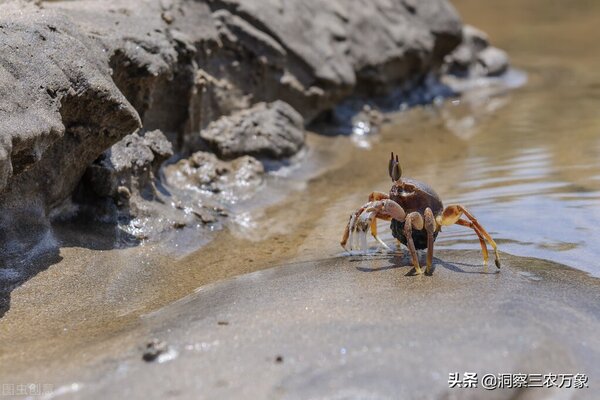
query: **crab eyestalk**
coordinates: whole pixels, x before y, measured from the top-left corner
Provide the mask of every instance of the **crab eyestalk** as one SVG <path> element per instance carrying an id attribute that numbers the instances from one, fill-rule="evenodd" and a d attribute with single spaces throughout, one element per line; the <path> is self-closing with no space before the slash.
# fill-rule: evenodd
<path id="1" fill-rule="evenodd" d="M 398 156 L 397 154 L 394 158 L 394 154 L 392 151 L 390 160 L 388 166 L 388 170 L 389 174 L 392 179 L 393 182 L 396 182 L 400 180 L 402 173 L 402 171 L 399 162 Z"/>

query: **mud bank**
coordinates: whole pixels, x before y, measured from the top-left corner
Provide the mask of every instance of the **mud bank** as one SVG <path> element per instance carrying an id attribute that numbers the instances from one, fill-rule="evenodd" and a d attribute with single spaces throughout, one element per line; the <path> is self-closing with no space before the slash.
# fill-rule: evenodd
<path id="1" fill-rule="evenodd" d="M 195 293 L 164 308 L 143 316 L 139 325 L 79 354 L 66 350 L 59 359 L 19 371 L 19 363 L 3 362 L 2 375 L 10 381 L 10 377 L 55 383 L 55 387 L 72 391 L 70 398 L 108 397 L 146 398 L 315 398 L 411 398 L 458 399 L 493 398 L 545 398 L 564 395 L 576 399 L 591 399 L 596 394 L 590 384 L 600 375 L 599 340 L 599 281 L 581 272 L 547 261 L 503 255 L 503 268 L 498 274 L 494 266 L 484 271 L 479 251 L 441 251 L 436 254 L 434 276 L 411 276 L 408 256 L 343 257 L 289 264 L 200 287 Z M 577 373 L 588 374 L 590 389 L 522 389 L 518 390 L 450 389 L 448 385 L 449 372 L 478 373 Z M 143 360 L 147 342 L 158 343 L 163 351 L 152 363 Z M 88 360 L 82 369 L 81 358 Z"/>
<path id="2" fill-rule="evenodd" d="M 139 217 L 151 222 L 165 216 L 160 223 L 131 227 L 141 239 L 154 232 L 222 217 L 218 199 L 187 204 L 169 189 L 158 172 L 165 158 L 173 154 L 173 161 L 207 149 L 226 158 L 245 155 L 272 158 L 288 158 L 303 148 L 303 134 L 297 130 L 348 97 L 381 95 L 401 86 L 407 91 L 445 72 L 468 71 L 471 64 L 485 65 L 477 55 L 489 44 L 482 33 L 464 29 L 455 9 L 444 0 L 386 2 L 382 1 L 318 1 L 281 3 L 276 1 L 188 0 L 86 1 L 32 2 L 13 0 L 0 4 L 0 135 L 0 200 L 3 253 L 21 253 L 31 247 L 32 236 L 43 235 L 51 220 L 69 218 L 91 205 L 88 216 L 127 225 Z M 150 131 L 153 142 L 167 152 L 157 152 L 142 139 Z M 479 68 L 477 74 L 497 73 L 501 66 L 490 71 Z M 460 44 L 458 56 L 446 58 Z M 251 118 L 245 110 L 256 105 Z"/>

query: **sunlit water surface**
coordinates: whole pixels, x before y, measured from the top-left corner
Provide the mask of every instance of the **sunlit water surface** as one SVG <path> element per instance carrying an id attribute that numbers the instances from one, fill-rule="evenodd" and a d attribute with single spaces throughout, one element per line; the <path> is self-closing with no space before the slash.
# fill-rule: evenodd
<path id="1" fill-rule="evenodd" d="M 506 49 L 511 56 L 512 65 L 527 74 L 527 84 L 515 90 L 492 94 L 488 91 L 477 91 L 442 104 L 416 108 L 393 115 L 391 123 L 370 138 L 367 146 L 358 146 L 346 137 L 312 138 L 313 152 L 328 152 L 316 148 L 334 149 L 338 167 L 313 181 L 303 190 L 260 216 L 261 221 L 250 231 L 231 229 L 240 239 L 252 237 L 252 241 L 285 235 L 295 243 L 298 258 L 322 257 L 339 252 L 338 240 L 349 212 L 362 204 L 371 190 L 387 191 L 391 185 L 386 171 L 389 151 L 399 152 L 405 175 L 427 182 L 437 190 L 445 204 L 460 203 L 470 209 L 498 242 L 502 251 L 520 255 L 553 260 L 600 276 L 600 238 L 598 226 L 600 221 L 600 52 L 592 33 L 600 22 L 600 3 L 583 1 L 565 3 L 540 1 L 483 2 L 462 0 L 454 2 L 466 21 L 474 21 L 489 34 L 496 46 Z M 444 230 L 436 242 L 438 248 L 478 248 L 478 241 L 471 231 L 461 227 L 452 227 Z M 381 223 L 382 237 L 389 243 L 394 243 L 389 230 Z M 267 242 L 267 246 L 275 246 L 277 242 Z"/>
<path id="2" fill-rule="evenodd" d="M 528 72 L 529 82 L 525 87 L 506 96 L 506 104 L 474 123 L 473 138 L 465 143 L 464 158 L 438 163 L 436 173 L 448 175 L 449 171 L 461 171 L 459 179 L 449 178 L 455 184 L 446 196 L 449 201 L 463 202 L 472 208 L 499 240 L 504 251 L 522 255 L 549 259 L 600 275 L 600 50 L 594 37 L 589 34 L 600 21 L 600 3 L 591 1 L 560 2 L 534 1 L 483 2 L 464 0 L 454 2 L 466 21 L 474 21 L 489 33 L 495 44 L 507 50 L 515 66 Z M 454 230 L 452 234 L 441 236 L 438 244 L 445 247 L 459 247 L 473 243 L 469 234 Z"/>

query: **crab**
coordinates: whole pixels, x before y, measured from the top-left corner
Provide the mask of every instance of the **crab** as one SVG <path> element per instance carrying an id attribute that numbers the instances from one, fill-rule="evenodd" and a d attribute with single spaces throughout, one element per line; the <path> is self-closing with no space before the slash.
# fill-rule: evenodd
<path id="1" fill-rule="evenodd" d="M 428 184 L 409 178 L 402 178 L 402 170 L 397 156 L 392 151 L 388 166 L 389 175 L 393 182 L 389 194 L 375 191 L 369 195 L 368 202 L 352 213 L 346 226 L 340 243 L 345 250 L 351 251 L 358 246 L 362 251 L 367 251 L 367 234 L 369 230 L 377 242 L 386 249 L 391 251 L 388 245 L 377 236 L 377 219 L 391 221 L 391 230 L 394 238 L 407 247 L 410 253 L 416 274 L 423 274 L 419 261 L 417 250 L 427 249 L 425 273 L 430 274 L 432 265 L 434 243 L 442 227 L 456 224 L 472 229 L 479 239 L 485 266 L 488 261 L 488 252 L 486 241 L 494 250 L 496 268 L 500 268 L 500 261 L 497 244 L 473 215 L 463 206 L 459 204 L 450 205 L 444 208 L 443 204 L 438 194 Z"/>

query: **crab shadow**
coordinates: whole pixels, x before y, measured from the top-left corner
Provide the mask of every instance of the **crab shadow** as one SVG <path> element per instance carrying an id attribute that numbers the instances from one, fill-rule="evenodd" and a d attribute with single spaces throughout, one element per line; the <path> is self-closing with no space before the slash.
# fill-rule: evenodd
<path id="1" fill-rule="evenodd" d="M 390 264 L 379 267 L 374 267 L 356 266 L 357 270 L 363 272 L 378 272 L 387 270 L 404 268 L 408 270 L 404 275 L 407 276 L 417 276 L 416 271 L 412 264 L 412 260 L 407 252 L 400 254 L 396 253 L 364 256 L 354 256 L 349 262 L 364 262 L 368 260 L 385 260 Z M 437 267 L 441 267 L 457 273 L 490 275 L 498 273 L 498 270 L 492 270 L 488 267 L 486 268 L 481 264 L 477 264 L 461 262 L 451 262 L 445 261 L 437 257 L 433 257 L 433 261 L 430 273 L 426 274 L 430 276 L 434 274 Z M 425 268 L 423 261 L 422 253 L 419 258 L 421 263 L 421 268 Z"/>

